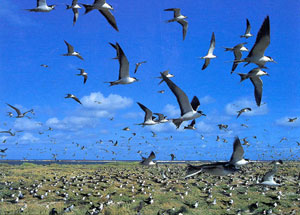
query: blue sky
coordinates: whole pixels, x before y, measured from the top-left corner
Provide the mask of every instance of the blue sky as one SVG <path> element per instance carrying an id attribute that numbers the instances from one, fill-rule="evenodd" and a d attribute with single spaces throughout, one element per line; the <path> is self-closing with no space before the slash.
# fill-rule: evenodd
<path id="1" fill-rule="evenodd" d="M 178 160 L 229 159 L 231 154 L 234 136 L 246 137 L 251 145 L 245 148 L 245 156 L 251 159 L 299 159 L 299 147 L 296 141 L 300 141 L 300 119 L 291 124 L 287 122 L 288 117 L 300 117 L 299 54 L 300 45 L 296 42 L 299 38 L 300 24 L 299 1 L 211 1 L 207 2 L 191 1 L 109 1 L 113 6 L 119 32 L 115 31 L 98 11 L 93 11 L 85 16 L 82 8 L 76 25 L 72 26 L 73 13 L 64 6 L 72 1 L 52 1 L 48 0 L 48 4 L 57 4 L 56 9 L 49 13 L 31 13 L 25 10 L 36 6 L 36 1 L 23 1 L 13 2 L 4 0 L 0 9 L 1 28 L 0 39 L 0 88 L 2 92 L 0 98 L 0 130 L 24 131 L 13 137 L 4 134 L 0 135 L 0 148 L 8 148 L 5 159 L 50 159 L 54 153 L 60 159 L 139 159 L 138 149 L 145 155 L 154 150 L 157 154 L 157 159 L 164 160 L 170 159 L 169 153 L 174 153 Z M 241 83 L 237 74 L 230 75 L 233 57 L 232 53 L 224 52 L 224 47 L 231 47 L 239 43 L 247 41 L 249 51 L 254 44 L 256 35 L 266 15 L 270 15 L 271 35 L 271 43 L 264 54 L 272 57 L 279 64 L 267 63 L 269 77 L 263 77 L 264 87 L 261 107 L 256 107 L 252 85 L 249 80 Z M 154 112 L 161 112 L 171 118 L 179 117 L 179 107 L 175 97 L 165 84 L 158 85 L 158 73 L 168 69 L 176 76 L 172 79 L 191 99 L 195 94 L 199 99 L 201 104 L 200 108 L 208 116 L 197 119 L 195 131 L 176 130 L 171 123 L 144 128 L 134 125 L 143 121 L 143 112 L 135 102 L 142 103 Z M 130 73 L 141 81 L 130 85 L 110 87 L 103 82 L 117 80 L 119 65 L 113 58 L 116 54 L 109 42 L 120 44 L 130 63 Z M 180 8 L 189 23 L 186 39 L 182 42 L 182 29 L 178 23 L 164 23 L 173 17 L 173 13 L 162 11 L 167 8 Z M 216 38 L 215 58 L 206 70 L 202 71 L 203 60 L 197 58 L 206 55 L 212 32 Z M 22 112 L 32 108 L 36 111 L 35 117 L 18 119 L 8 117 L 7 112 L 11 110 L 5 103 L 17 106 Z M 67 51 L 64 40 L 72 44 L 85 60 L 61 56 Z M 253 38 L 243 39 L 239 37 L 245 30 L 247 17 L 251 22 Z M 236 120 L 236 111 L 249 105 L 254 110 Z M 83 86 L 83 78 L 76 76 L 78 68 L 84 68 L 89 75 L 87 83 Z M 82 101 L 83 106 L 63 96 L 68 93 L 74 94 Z M 241 64 L 235 72 L 247 73 L 256 66 L 250 65 L 244 68 Z M 138 73 L 133 75 L 135 63 L 144 60 L 148 62 L 140 67 Z M 230 125 L 228 131 L 220 131 L 216 125 L 221 123 Z M 215 141 L 217 136 L 228 139 L 228 143 Z M 113 146 L 108 140 L 118 140 L 118 146 Z M 48 64 L 49 68 L 42 68 L 40 64 Z M 158 137 L 152 137 L 151 131 L 155 131 Z M 128 125 L 131 131 L 122 131 Z M 156 92 L 160 90 L 165 90 L 164 95 Z M 248 129 L 239 125 L 245 123 Z M 284 136 L 288 139 L 280 142 Z M 47 131 L 50 126 L 54 131 Z M 103 102 L 98 105 L 95 101 Z"/>

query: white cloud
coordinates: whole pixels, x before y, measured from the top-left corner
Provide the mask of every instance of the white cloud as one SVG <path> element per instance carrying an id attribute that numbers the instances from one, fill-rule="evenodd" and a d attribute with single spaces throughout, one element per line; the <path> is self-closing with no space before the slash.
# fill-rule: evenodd
<path id="1" fill-rule="evenodd" d="M 147 126 L 148 130 L 150 130 L 154 132 L 173 132 L 183 130 L 181 129 L 176 129 L 176 127 L 172 122 L 168 122 L 166 123 L 162 123 L 150 126 Z"/>
<path id="2" fill-rule="evenodd" d="M 252 99 L 242 98 L 240 99 L 227 104 L 225 108 L 226 113 L 229 115 L 237 115 L 237 111 L 241 110 L 240 109 L 248 107 L 252 109 L 252 111 L 246 112 L 241 115 L 249 116 L 260 115 L 264 115 L 268 113 L 268 108 L 267 104 L 261 104 L 261 106 L 259 108 L 256 104 L 253 97 L 253 99 Z"/>
<path id="3" fill-rule="evenodd" d="M 300 117 L 298 117 L 298 119 L 293 122 L 289 122 L 289 118 L 295 118 L 295 116 L 291 117 L 284 117 L 276 120 L 275 123 L 277 125 L 289 127 L 299 127 L 300 125 Z"/>
<path id="4" fill-rule="evenodd" d="M 56 117 L 48 119 L 46 122 L 46 125 L 54 129 L 65 130 L 75 131 L 86 127 L 94 127 L 96 124 L 96 122 L 94 118 L 85 117 L 75 116 L 71 116 L 69 117 L 65 117 L 64 119 L 60 120 L 57 118 Z"/>
<path id="5" fill-rule="evenodd" d="M 205 133 L 209 133 L 214 131 L 216 126 L 214 126 L 210 124 L 203 122 L 205 121 L 199 121 L 201 122 L 196 122 L 195 128 L 196 126 L 197 131 Z"/>
<path id="6" fill-rule="evenodd" d="M 209 95 L 205 96 L 201 98 L 200 99 L 200 103 L 201 105 L 204 104 L 208 104 L 216 102 L 215 101 L 215 99 Z"/>
<path id="7" fill-rule="evenodd" d="M 14 129 L 19 130 L 34 130 L 42 127 L 41 123 L 31 119 L 25 118 L 19 118 L 15 120 L 14 125 Z"/>
<path id="8" fill-rule="evenodd" d="M 36 137 L 30 133 L 27 132 L 25 133 L 20 137 L 19 141 L 22 142 L 28 142 L 33 143 L 39 141 L 39 138 Z"/>
<path id="9" fill-rule="evenodd" d="M 122 117 L 128 119 L 135 119 L 144 117 L 144 115 L 145 115 L 143 111 L 141 109 L 141 112 L 129 112 L 123 115 Z"/>
<path id="10" fill-rule="evenodd" d="M 179 117 L 180 115 L 180 109 L 174 106 L 175 105 L 167 104 L 163 109 L 163 113 L 167 116 L 169 117 L 167 118 Z"/>

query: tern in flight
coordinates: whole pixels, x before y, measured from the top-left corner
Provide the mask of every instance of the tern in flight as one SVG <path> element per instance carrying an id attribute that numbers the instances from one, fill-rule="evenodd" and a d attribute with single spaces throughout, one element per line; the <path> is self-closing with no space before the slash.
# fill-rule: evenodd
<path id="1" fill-rule="evenodd" d="M 167 84 L 170 89 L 176 97 L 181 111 L 181 117 L 176 119 L 171 120 L 176 126 L 178 129 L 183 121 L 192 120 L 197 118 L 203 115 L 206 116 L 202 111 L 197 111 L 198 107 L 200 106 L 200 102 L 196 96 L 194 96 L 191 103 L 190 103 L 188 98 L 186 94 L 176 85 L 167 77 L 162 73 L 161 72 L 161 77 L 162 75 L 163 79 Z"/>
<path id="2" fill-rule="evenodd" d="M 195 130 L 196 129 L 195 126 L 195 122 L 196 124 L 195 120 L 196 119 L 192 120 L 192 121 L 189 125 L 184 127 L 184 129 Z"/>
<path id="3" fill-rule="evenodd" d="M 281 184 L 276 183 L 274 180 L 274 175 L 276 174 L 277 170 L 277 165 L 282 164 L 283 164 L 282 160 L 278 160 L 280 161 L 272 161 L 274 162 L 270 163 L 274 165 L 272 170 L 271 170 L 265 174 L 263 178 L 261 183 L 257 184 L 257 185 L 274 186 L 280 186 Z"/>
<path id="4" fill-rule="evenodd" d="M 237 114 L 237 118 L 243 113 L 248 112 L 252 110 L 252 109 L 248 107 L 246 108 L 242 108 L 241 110 L 237 111 L 238 115 Z"/>
<path id="5" fill-rule="evenodd" d="M 17 114 L 16 118 L 21 118 L 25 117 L 26 114 L 30 112 L 31 113 L 33 113 L 33 109 L 30 110 L 23 113 L 21 113 L 21 111 L 17 108 L 7 103 L 6 103 L 8 106 L 15 110 Z"/>
<path id="6" fill-rule="evenodd" d="M 33 12 L 48 12 L 52 11 L 55 7 L 57 5 L 47 5 L 46 0 L 37 0 L 37 7 L 32 9 L 27 9 L 28 11 Z"/>
<path id="7" fill-rule="evenodd" d="M 136 63 L 136 65 L 134 73 L 135 74 L 140 66 L 145 63 L 147 63 L 147 61 L 144 61 Z"/>
<path id="8" fill-rule="evenodd" d="M 209 64 L 211 59 L 216 58 L 216 57 L 213 53 L 213 52 L 215 48 L 215 36 L 213 31 L 210 44 L 210 47 L 206 56 L 202 57 L 201 58 L 201 59 L 205 59 L 205 62 L 202 68 L 203 71 Z"/>
<path id="9" fill-rule="evenodd" d="M 66 41 L 64 41 L 67 46 L 68 50 L 68 53 L 62 55 L 65 56 L 75 56 L 82 60 L 84 60 L 80 54 L 79 52 L 74 51 L 74 47 L 71 45 Z"/>
<path id="10" fill-rule="evenodd" d="M 243 45 L 248 43 L 241 43 L 237 45 L 232 48 L 225 48 L 225 51 L 233 51 L 235 59 L 234 60 L 232 68 L 231 73 L 232 74 L 236 68 L 238 64 L 236 61 L 240 60 L 242 57 L 242 51 L 250 51 Z"/>
<path id="11" fill-rule="evenodd" d="M 143 160 L 140 162 L 142 165 L 147 165 L 147 166 L 151 165 L 155 165 L 156 163 L 152 161 L 152 160 L 156 158 L 156 157 L 153 151 L 152 151 L 148 158 L 146 158 L 142 157 Z"/>
<path id="12" fill-rule="evenodd" d="M 250 23 L 248 19 L 246 19 L 246 29 L 245 34 L 240 36 L 242 39 L 243 37 L 247 39 L 248 38 L 254 36 L 250 33 L 251 27 Z"/>
<path id="13" fill-rule="evenodd" d="M 137 125 L 144 125 L 142 126 L 150 125 L 154 125 L 159 123 L 158 121 L 154 121 L 155 117 L 153 117 L 152 111 L 146 107 L 142 104 L 138 102 L 137 103 L 140 107 L 145 113 L 144 122 Z"/>
<path id="14" fill-rule="evenodd" d="M 86 73 L 84 69 L 78 68 L 78 69 L 80 72 L 80 74 L 75 74 L 78 76 L 83 76 L 84 78 L 84 85 L 86 82 L 88 77 L 88 73 Z"/>
<path id="15" fill-rule="evenodd" d="M 66 94 L 66 97 L 64 98 L 72 98 L 73 99 L 80 104 L 82 104 L 80 101 L 75 95 L 71 94 Z"/>
<path id="16" fill-rule="evenodd" d="M 93 5 L 82 4 L 85 8 L 85 14 L 86 14 L 91 11 L 95 9 L 97 9 L 106 19 L 113 28 L 117 31 L 119 31 L 117 26 L 115 18 L 110 11 L 115 9 L 110 4 L 106 3 L 106 0 L 94 0 L 94 1 Z"/>
<path id="17" fill-rule="evenodd" d="M 177 21 L 175 22 L 177 22 L 182 25 L 183 31 L 183 40 L 185 40 L 186 35 L 188 26 L 188 22 L 185 20 L 183 19 L 187 18 L 187 16 L 183 16 L 180 12 L 180 8 L 169 8 L 171 9 L 166 9 L 163 11 L 173 11 L 174 13 L 174 18 L 170 20 L 165 21 L 168 23 Z"/>
<path id="18" fill-rule="evenodd" d="M 73 20 L 73 26 L 74 26 L 78 18 L 79 14 L 78 9 L 82 8 L 80 7 L 81 6 L 77 4 L 78 0 L 73 0 L 71 5 L 66 5 L 66 9 L 72 9 L 74 15 Z"/>
<path id="19" fill-rule="evenodd" d="M 169 73 L 169 70 L 167 70 L 161 73 L 163 74 L 167 77 L 169 78 L 176 77 L 174 75 Z M 164 81 L 162 77 L 163 76 L 158 76 L 160 77 L 156 77 L 162 79 L 159 83 L 158 85 L 159 85 Z"/>
<path id="20" fill-rule="evenodd" d="M 138 79 L 129 76 L 129 64 L 128 60 L 123 51 L 118 43 L 114 44 L 110 43 L 110 45 L 116 49 L 117 54 L 117 58 L 119 62 L 120 67 L 119 68 L 119 79 L 115 81 L 109 82 L 104 82 L 106 83 L 110 83 L 110 86 L 122 84 L 130 84 L 134 82 L 138 81 Z"/>

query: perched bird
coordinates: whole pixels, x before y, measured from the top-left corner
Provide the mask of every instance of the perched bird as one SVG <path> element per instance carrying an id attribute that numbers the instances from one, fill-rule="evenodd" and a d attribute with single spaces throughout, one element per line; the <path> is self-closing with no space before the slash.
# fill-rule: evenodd
<path id="1" fill-rule="evenodd" d="M 242 108 L 241 110 L 237 111 L 238 115 L 237 114 L 237 118 L 243 113 L 247 112 L 252 111 L 252 109 L 248 107 L 246 108 Z"/>
<path id="2" fill-rule="evenodd" d="M 250 51 L 243 45 L 248 43 L 241 43 L 237 45 L 232 48 L 225 48 L 225 51 L 233 51 L 234 55 L 234 60 L 232 68 L 231 73 L 232 74 L 238 65 L 239 64 L 235 62 L 239 60 L 242 58 L 242 51 Z"/>
<path id="3" fill-rule="evenodd" d="M 136 63 L 136 65 L 134 73 L 135 74 L 140 66 L 144 63 L 147 63 L 147 61 L 144 61 Z"/>
<path id="4" fill-rule="evenodd" d="M 94 0 L 94 1 L 93 5 L 82 4 L 85 8 L 85 14 L 86 14 L 91 11 L 95 9 L 97 9 L 106 19 L 113 28 L 117 31 L 119 31 L 117 26 L 115 18 L 111 12 L 109 11 L 114 9 L 111 4 L 106 3 L 106 0 Z"/>
<path id="5" fill-rule="evenodd" d="M 78 0 L 72 0 L 72 4 L 70 5 L 66 5 L 66 9 L 72 9 L 74 15 L 73 20 L 73 26 L 74 26 L 78 18 L 79 14 L 78 9 L 81 9 L 80 5 L 78 5 Z"/>
<path id="6" fill-rule="evenodd" d="M 140 162 L 140 164 L 148 166 L 151 165 L 155 165 L 155 162 L 151 161 L 156 158 L 156 157 L 153 151 L 152 151 L 148 158 L 146 158 L 142 157 L 143 160 Z"/>
<path id="7" fill-rule="evenodd" d="M 73 99 L 80 104 L 82 104 L 80 101 L 75 95 L 71 94 L 66 94 L 66 97 L 64 98 L 72 98 Z"/>
<path id="8" fill-rule="evenodd" d="M 169 70 L 167 70 L 163 72 L 164 75 L 169 78 L 176 77 L 174 75 L 169 73 Z M 160 77 L 156 77 L 162 79 L 159 83 L 158 85 L 160 85 L 164 80 L 163 79 L 161 75 Z"/>
<path id="9" fill-rule="evenodd" d="M 52 11 L 55 7 L 57 5 L 47 5 L 46 0 L 37 0 L 37 7 L 32 9 L 25 9 L 31 12 L 48 12 Z"/>
<path id="10" fill-rule="evenodd" d="M 64 41 L 67 46 L 68 50 L 68 53 L 62 55 L 65 56 L 75 56 L 82 60 L 84 60 L 80 54 L 79 52 L 74 51 L 74 47 L 71 45 L 66 41 Z"/>
<path id="11" fill-rule="evenodd" d="M 193 120 L 192 121 L 189 125 L 184 127 L 184 129 L 196 130 L 194 129 L 196 129 L 195 126 L 195 119 Z"/>
<path id="12" fill-rule="evenodd" d="M 111 46 L 116 49 L 117 54 L 117 58 L 119 62 L 120 67 L 119 68 L 119 79 L 115 81 L 109 82 L 104 82 L 106 83 L 110 83 L 110 87 L 111 86 L 122 84 L 130 84 L 134 82 L 138 81 L 138 79 L 133 77 L 130 77 L 129 74 L 129 64 L 128 60 L 123 51 L 118 43 L 114 44 L 110 43 Z"/>
<path id="13" fill-rule="evenodd" d="M 296 117 L 294 118 L 288 118 L 288 122 L 293 122 L 297 120 L 299 118 Z"/>
<path id="14" fill-rule="evenodd" d="M 202 111 L 197 111 L 198 107 L 200 106 L 200 102 L 196 96 L 194 96 L 190 104 L 188 98 L 184 92 L 168 78 L 162 73 L 161 74 L 163 78 L 163 79 L 167 84 L 170 89 L 176 97 L 179 105 L 180 106 L 181 114 L 180 118 L 174 119 L 172 121 L 176 126 L 178 129 L 183 121 L 192 120 L 197 118 L 203 115 L 206 116 Z"/>
<path id="15" fill-rule="evenodd" d="M 33 113 L 34 110 L 32 109 L 23 113 L 21 113 L 21 111 L 17 108 L 7 103 L 6 103 L 8 106 L 15 110 L 17 114 L 16 118 L 21 118 L 26 117 L 24 116 L 30 112 L 31 113 Z"/>
<path id="16" fill-rule="evenodd" d="M 154 121 L 155 116 L 154 118 L 152 112 L 152 111 L 140 103 L 138 101 L 137 103 L 140 107 L 145 113 L 144 122 L 137 125 L 144 125 L 142 126 L 150 125 L 154 125 L 159 123 L 158 121 Z"/>
<path id="17" fill-rule="evenodd" d="M 241 82 L 249 78 L 254 86 L 254 90 L 255 98 L 257 106 L 259 106 L 261 105 L 262 93 L 263 87 L 263 83 L 260 77 L 266 75 L 268 75 L 268 73 L 264 71 L 260 68 L 254 68 L 247 74 L 237 73 L 239 74 L 241 78 L 240 82 Z"/>
<path id="18" fill-rule="evenodd" d="M 263 178 L 261 183 L 257 184 L 259 185 L 274 186 L 280 186 L 280 184 L 276 183 L 274 180 L 274 175 L 276 174 L 277 170 L 277 165 L 282 164 L 283 164 L 282 160 L 278 160 L 280 161 L 272 161 L 274 162 L 270 163 L 274 165 L 272 170 L 266 173 Z"/>
<path id="19" fill-rule="evenodd" d="M 78 68 L 78 69 L 80 72 L 80 74 L 75 74 L 78 76 L 83 76 L 84 78 L 84 85 L 86 82 L 88 77 L 88 73 L 86 73 L 84 69 Z"/>
<path id="20" fill-rule="evenodd" d="M 163 11 L 173 11 L 174 13 L 174 18 L 170 20 L 165 21 L 168 23 L 177 21 L 175 22 L 177 22 L 182 25 L 183 31 L 183 40 L 185 39 L 187 31 L 188 26 L 188 22 L 185 20 L 183 19 L 187 18 L 187 16 L 183 16 L 180 12 L 180 8 L 169 8 L 171 9 L 166 9 Z"/>
<path id="21" fill-rule="evenodd" d="M 276 63 L 271 57 L 263 55 L 265 51 L 268 46 L 269 46 L 270 42 L 270 25 L 269 16 L 267 16 L 264 21 L 257 35 L 256 40 L 256 41 L 247 57 L 241 60 L 236 61 L 234 61 L 238 63 L 243 62 L 248 62 L 244 66 L 248 65 L 249 63 L 253 63 L 257 65 L 262 68 L 265 68 L 264 64 L 268 62 L 272 62 Z"/>
<path id="22" fill-rule="evenodd" d="M 248 19 L 246 19 L 246 30 L 243 36 L 242 34 L 240 37 L 243 38 L 243 37 L 247 39 L 248 38 L 254 36 L 250 33 L 251 27 L 250 23 Z"/>
<path id="23" fill-rule="evenodd" d="M 205 62 L 202 68 L 203 71 L 209 64 L 211 59 L 216 58 L 215 54 L 214 56 L 213 53 L 213 52 L 215 48 L 215 36 L 213 31 L 210 43 L 210 47 L 206 56 L 202 57 L 201 58 L 201 59 L 205 59 Z"/>

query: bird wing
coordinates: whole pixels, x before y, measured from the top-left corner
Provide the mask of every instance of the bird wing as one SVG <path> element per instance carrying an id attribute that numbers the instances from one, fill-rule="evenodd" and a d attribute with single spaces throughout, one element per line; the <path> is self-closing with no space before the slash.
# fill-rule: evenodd
<path id="1" fill-rule="evenodd" d="M 180 17 L 180 8 L 170 8 L 168 9 L 163 10 L 166 11 L 174 11 L 174 18 L 178 17 L 179 15 Z"/>
<path id="2" fill-rule="evenodd" d="M 246 19 L 246 23 L 247 23 L 246 25 L 246 29 L 245 34 L 246 34 L 250 33 L 251 27 L 250 23 L 248 19 Z"/>
<path id="3" fill-rule="evenodd" d="M 190 126 L 194 127 L 195 123 L 195 119 L 191 121 L 193 122 L 190 123 Z"/>
<path id="4" fill-rule="evenodd" d="M 265 181 L 273 181 L 273 177 L 277 171 L 276 165 L 275 167 L 274 165 L 273 169 L 268 172 L 264 175 L 262 180 Z"/>
<path id="5" fill-rule="evenodd" d="M 79 16 L 79 13 L 77 8 L 72 8 L 72 10 L 74 14 L 73 20 L 73 24 L 74 26 Z"/>
<path id="6" fill-rule="evenodd" d="M 257 106 L 260 106 L 262 97 L 263 84 L 262 80 L 258 77 L 254 76 L 256 77 L 251 77 L 250 79 L 252 83 L 253 84 L 255 89 L 254 90 L 255 98 Z"/>
<path id="7" fill-rule="evenodd" d="M 234 165 L 237 162 L 243 159 L 244 153 L 244 151 L 239 138 L 237 137 L 236 137 L 233 144 L 233 152 L 230 160 L 229 163 Z"/>
<path id="8" fill-rule="evenodd" d="M 199 99 L 195 96 L 194 96 L 191 102 L 191 105 L 194 111 L 198 111 L 197 110 L 200 105 Z"/>
<path id="9" fill-rule="evenodd" d="M 99 11 L 106 19 L 113 28 L 117 31 L 119 31 L 117 26 L 115 18 L 109 10 L 99 10 Z"/>
<path id="10" fill-rule="evenodd" d="M 213 52 L 215 48 L 215 36 L 213 31 L 210 44 L 210 47 L 208 51 L 208 54 L 213 54 Z"/>
<path id="11" fill-rule="evenodd" d="M 84 85 L 86 83 L 88 76 L 86 75 L 84 75 Z"/>
<path id="12" fill-rule="evenodd" d="M 72 7 L 73 7 L 77 4 L 78 0 L 72 0 Z"/>
<path id="13" fill-rule="evenodd" d="M 117 49 L 117 54 L 120 66 L 119 71 L 119 79 L 120 79 L 124 78 L 129 77 L 129 64 L 128 60 L 123 51 L 118 43 L 116 43 Z"/>
<path id="14" fill-rule="evenodd" d="M 79 54 L 75 56 L 82 60 L 84 60 L 82 56 Z"/>
<path id="15" fill-rule="evenodd" d="M 249 57 L 253 55 L 260 57 L 263 57 L 266 49 L 269 46 L 270 42 L 270 27 L 269 16 L 267 16 L 264 21 L 257 35 L 256 40 L 256 41 L 250 52 L 248 56 Z"/>
<path id="16" fill-rule="evenodd" d="M 68 50 L 68 53 L 73 53 L 74 51 L 74 47 L 71 45 L 66 41 L 64 41 L 67 46 Z"/>
<path id="17" fill-rule="evenodd" d="M 18 115 L 21 115 L 21 113 L 19 109 L 7 103 L 6 103 L 8 106 L 12 108 L 16 111 Z"/>
<path id="18" fill-rule="evenodd" d="M 207 59 L 206 57 L 205 62 L 202 67 L 202 70 L 206 69 L 206 68 L 209 64 L 210 63 L 210 59 L 208 57 Z"/>
<path id="19" fill-rule="evenodd" d="M 72 97 L 75 101 L 81 104 L 82 104 L 78 98 L 76 97 Z"/>
<path id="20" fill-rule="evenodd" d="M 135 69 L 134 74 L 137 72 L 138 68 L 140 65 L 141 64 L 137 63 Z"/>
<path id="21" fill-rule="evenodd" d="M 182 25 L 183 29 L 183 41 L 185 39 L 187 31 L 188 26 L 188 22 L 185 20 L 182 19 L 177 22 L 180 23 Z"/>
<path id="22" fill-rule="evenodd" d="M 193 109 L 190 103 L 188 98 L 184 92 L 168 78 L 162 73 L 161 74 L 163 79 L 167 84 L 168 86 L 176 97 L 181 110 L 181 116 L 188 112 L 193 111 Z"/>
<path id="23" fill-rule="evenodd" d="M 138 102 L 137 103 L 140 107 L 145 113 L 144 122 L 148 120 L 152 120 L 152 111 L 146 107 L 142 104 Z"/>

